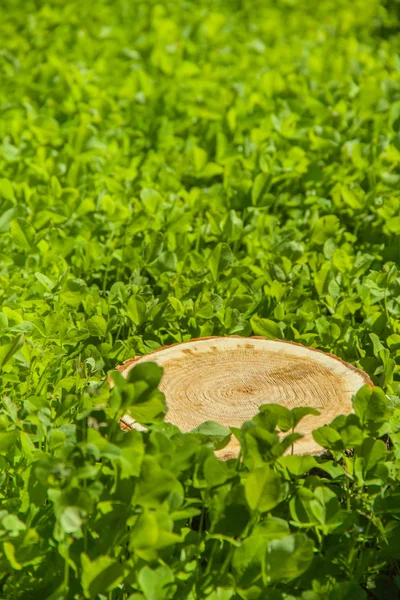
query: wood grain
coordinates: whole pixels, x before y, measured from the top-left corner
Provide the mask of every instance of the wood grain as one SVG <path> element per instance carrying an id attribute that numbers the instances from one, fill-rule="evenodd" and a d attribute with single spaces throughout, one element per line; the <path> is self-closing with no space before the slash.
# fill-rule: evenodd
<path id="1" fill-rule="evenodd" d="M 299 406 L 313 406 L 321 412 L 320 416 L 305 416 L 297 430 L 305 436 L 294 444 L 294 454 L 320 454 L 323 450 L 314 441 L 311 434 L 313 429 L 329 422 L 338 415 L 352 412 L 351 398 L 364 383 L 373 386 L 368 376 L 363 372 L 333 355 L 293 343 L 256 337 L 250 338 L 231 336 L 194 339 L 187 342 L 161 348 L 147 355 L 132 359 L 118 367 L 124 376 L 139 362 L 154 361 L 165 369 L 159 388 L 165 393 L 168 409 L 166 420 L 178 426 L 182 431 L 187 432 L 208 420 L 216 421 L 226 426 L 238 427 L 256 414 L 260 405 L 271 403 L 282 404 L 290 409 Z M 225 459 L 239 455 L 239 444 L 233 436 L 228 446 L 217 452 L 218 457 Z M 121 428 L 141 428 L 128 414 L 121 419 Z"/>

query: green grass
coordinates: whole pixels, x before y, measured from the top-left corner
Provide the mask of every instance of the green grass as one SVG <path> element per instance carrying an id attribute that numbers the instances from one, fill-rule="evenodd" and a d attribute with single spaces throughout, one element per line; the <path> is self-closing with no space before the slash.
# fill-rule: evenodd
<path id="1" fill-rule="evenodd" d="M 0 598 L 7 600 L 181 600 L 351 600 L 396 598 L 400 587 L 399 387 L 400 379 L 400 32 L 397 1 L 359 0 L 203 0 L 192 2 L 121 0 L 3 0 L 0 10 L 0 484 Z M 157 386 L 161 374 L 155 365 L 134 369 L 129 383 L 118 377 L 112 393 L 104 379 L 108 371 L 127 358 L 197 336 L 256 335 L 295 341 L 334 353 L 365 370 L 379 388 L 373 394 L 363 389 L 355 401 L 355 414 L 314 433 L 318 442 L 330 452 L 325 458 L 281 457 L 291 438 L 280 444 L 275 429 L 286 429 L 273 409 L 243 426 L 240 435 L 243 461 L 216 461 L 212 450 L 225 444 L 230 432 L 215 424 L 186 436 L 164 422 L 165 401 Z M 128 408 L 149 426 L 149 433 L 120 433 L 116 420 Z"/>

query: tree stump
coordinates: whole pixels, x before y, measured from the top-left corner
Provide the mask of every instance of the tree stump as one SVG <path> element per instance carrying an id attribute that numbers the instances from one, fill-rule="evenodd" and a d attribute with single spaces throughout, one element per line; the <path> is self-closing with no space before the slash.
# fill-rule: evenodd
<path id="1" fill-rule="evenodd" d="M 261 405 L 271 403 L 280 404 L 290 409 L 297 407 L 313 407 L 321 411 L 319 416 L 309 415 L 302 420 L 296 430 L 304 436 L 294 444 L 294 454 L 321 454 L 324 450 L 313 440 L 312 431 L 316 428 L 329 423 L 338 415 L 352 413 L 352 397 L 364 384 L 373 385 L 367 374 L 333 355 L 295 343 L 256 337 L 233 336 L 201 338 L 161 348 L 146 355 L 134 358 L 117 367 L 124 376 L 139 362 L 154 361 L 164 368 L 160 389 L 165 394 L 168 407 L 166 421 L 176 424 L 184 433 L 192 430 L 205 421 L 215 421 L 223 425 L 239 427 L 244 422 L 252 419 Z M 237 457 L 240 448 L 239 443 L 233 435 L 228 446 L 216 453 L 221 458 Z M 120 421 L 122 429 L 141 428 L 129 415 L 125 415 Z"/>

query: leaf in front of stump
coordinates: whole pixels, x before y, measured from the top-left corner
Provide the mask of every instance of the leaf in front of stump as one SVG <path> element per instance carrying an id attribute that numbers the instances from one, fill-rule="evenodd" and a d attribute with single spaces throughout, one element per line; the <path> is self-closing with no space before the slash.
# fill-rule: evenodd
<path id="1" fill-rule="evenodd" d="M 213 445 L 215 449 L 220 449 L 227 445 L 230 439 L 231 435 L 231 431 L 224 426 L 218 423 L 211 421 L 206 421 L 191 431 L 190 433 L 199 435 L 203 436 L 209 440 Z"/>
<path id="2" fill-rule="evenodd" d="M 142 382 L 146 382 L 151 389 L 155 388 L 159 385 L 163 372 L 163 367 L 160 366 L 153 361 L 150 360 L 141 362 L 135 366 L 130 370 L 126 379 L 128 383 Z"/>
<path id="3" fill-rule="evenodd" d="M 260 467 L 249 473 L 244 482 L 246 500 L 251 510 L 261 513 L 269 511 L 280 503 L 283 499 L 285 490 L 280 477 L 270 467 Z"/>
<path id="4" fill-rule="evenodd" d="M 164 394 L 157 388 L 163 373 L 163 368 L 159 366 L 152 360 L 147 362 L 141 362 L 132 368 L 128 373 L 126 380 L 122 379 L 117 375 L 112 375 L 113 380 L 117 382 L 117 389 L 115 392 L 114 404 L 115 408 L 119 407 L 128 412 L 130 416 L 140 423 L 147 424 L 161 419 L 167 410 L 167 407 Z"/>
<path id="5" fill-rule="evenodd" d="M 283 405 L 271 403 L 272 404 L 264 404 L 259 407 L 259 414 L 254 417 L 253 420 L 257 425 L 264 427 L 273 433 L 277 425 L 281 431 L 286 432 L 292 428 L 292 420 L 291 411 Z"/>
<path id="6" fill-rule="evenodd" d="M 342 439 L 338 431 L 332 427 L 325 425 L 321 427 L 316 429 L 312 433 L 314 439 L 318 444 L 324 448 L 336 451 L 344 450 Z"/>
<path id="7" fill-rule="evenodd" d="M 316 460 L 313 456 L 293 456 L 289 455 L 279 457 L 277 462 L 286 469 L 288 473 L 294 476 L 301 476 L 305 474 L 313 468 L 318 467 L 318 464 Z"/>
<path id="8" fill-rule="evenodd" d="M 143 435 L 138 431 L 133 429 L 122 436 L 122 440 L 119 444 L 121 451 L 119 462 L 121 466 L 121 479 L 125 479 L 130 477 L 139 475 L 145 450 L 143 439 Z"/>
<path id="9" fill-rule="evenodd" d="M 232 479 L 236 474 L 236 472 L 232 472 L 229 467 L 226 461 L 221 461 L 216 458 L 214 454 L 210 454 L 204 461 L 203 469 L 205 478 L 207 483 L 210 488 L 218 486 L 223 484 L 230 479 Z"/>
<path id="10" fill-rule="evenodd" d="M 239 438 L 240 440 L 244 463 L 250 469 L 263 466 L 266 462 L 274 460 L 276 457 L 275 451 L 280 444 L 278 434 L 274 431 L 270 431 L 265 428 L 255 424 L 252 420 L 243 424 L 240 430 Z M 234 428 L 231 429 L 236 436 Z"/>
<path id="11" fill-rule="evenodd" d="M 292 427 L 295 428 L 302 419 L 306 416 L 311 415 L 316 416 L 320 415 L 320 412 L 316 409 L 312 407 L 296 407 L 291 410 L 292 420 Z"/>

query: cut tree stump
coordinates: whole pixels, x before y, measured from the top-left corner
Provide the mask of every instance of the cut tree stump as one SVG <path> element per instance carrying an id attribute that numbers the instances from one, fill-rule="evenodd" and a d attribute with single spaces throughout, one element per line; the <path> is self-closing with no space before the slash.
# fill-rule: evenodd
<path id="1" fill-rule="evenodd" d="M 364 384 L 373 385 L 367 374 L 333 355 L 295 343 L 256 337 L 229 336 L 201 338 L 161 348 L 146 355 L 129 360 L 117 368 L 125 376 L 137 363 L 153 361 L 165 368 L 159 387 L 165 394 L 168 407 L 166 421 L 178 426 L 184 432 L 188 432 L 206 421 L 215 421 L 225 426 L 240 427 L 242 423 L 253 418 L 262 404 L 275 403 L 291 409 L 295 407 L 316 407 L 320 412 L 319 416 L 309 415 L 302 420 L 296 430 L 305 436 L 294 443 L 294 454 L 321 454 L 324 450 L 313 440 L 312 431 L 316 428 L 329 423 L 338 415 L 352 413 L 352 397 Z M 225 459 L 238 456 L 240 445 L 233 435 L 227 447 L 216 452 L 218 457 Z M 142 428 L 128 414 L 119 421 L 123 429 Z"/>

